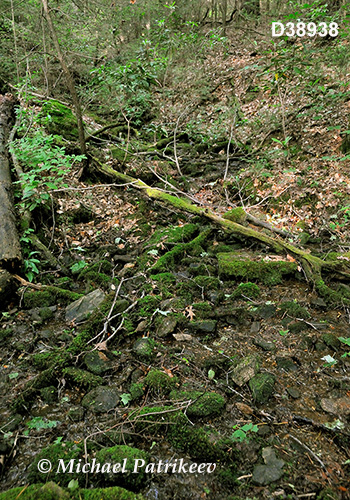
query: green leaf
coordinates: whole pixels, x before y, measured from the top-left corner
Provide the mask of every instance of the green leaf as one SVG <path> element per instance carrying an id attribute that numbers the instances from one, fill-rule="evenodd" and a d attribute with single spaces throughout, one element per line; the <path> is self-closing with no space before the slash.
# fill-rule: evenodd
<path id="1" fill-rule="evenodd" d="M 350 346 L 350 336 L 349 338 L 339 337 L 338 336 L 338 340 L 343 343 L 349 346 Z"/>
<path id="2" fill-rule="evenodd" d="M 18 378 L 17 377 L 19 376 L 19 373 L 17 372 L 13 372 L 15 373 L 10 373 L 9 376 L 10 381 L 12 379 Z"/>
<path id="3" fill-rule="evenodd" d="M 73 273 L 77 273 L 83 269 L 87 266 L 87 263 L 83 260 L 80 261 L 74 264 L 70 267 L 70 269 L 72 272 Z"/>
<path id="4" fill-rule="evenodd" d="M 68 488 L 72 490 L 74 490 L 78 488 L 79 488 L 79 484 L 78 480 L 74 479 L 72 479 L 68 484 Z"/>
<path id="5" fill-rule="evenodd" d="M 124 405 L 127 406 L 128 404 L 132 399 L 132 398 L 131 394 L 127 393 L 123 393 L 120 397 L 121 400 Z"/>
<path id="6" fill-rule="evenodd" d="M 208 377 L 211 381 L 213 379 L 215 375 L 215 371 L 211 369 L 209 369 L 208 373 Z"/>

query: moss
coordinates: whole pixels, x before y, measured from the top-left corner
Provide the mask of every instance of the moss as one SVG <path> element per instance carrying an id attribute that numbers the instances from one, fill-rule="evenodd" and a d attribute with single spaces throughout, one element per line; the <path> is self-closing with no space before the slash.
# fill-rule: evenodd
<path id="1" fill-rule="evenodd" d="M 117 285 L 118 285 L 119 281 L 116 279 L 114 279 L 110 276 L 103 273 L 101 273 L 94 271 L 90 271 L 84 274 L 84 279 L 90 281 L 94 284 L 103 286 L 104 285 L 108 285 L 112 282 Z M 80 279 L 80 275 L 78 279 Z"/>
<path id="2" fill-rule="evenodd" d="M 63 375 L 66 381 L 72 385 L 76 385 L 84 388 L 89 390 L 97 386 L 103 385 L 105 382 L 103 378 L 97 375 L 91 373 L 85 370 L 73 367 L 68 367 L 63 369 Z"/>
<path id="3" fill-rule="evenodd" d="M 50 352 L 39 353 L 32 355 L 32 362 L 35 367 L 40 370 L 44 370 L 50 367 L 54 368 L 56 370 L 64 367 L 71 364 L 72 357 L 68 352 L 57 349 Z"/>
<path id="4" fill-rule="evenodd" d="M 334 290 L 329 287 L 325 284 L 323 280 L 318 280 L 315 284 L 316 290 L 320 297 L 322 297 L 328 305 L 336 306 L 337 305 L 345 305 L 350 306 L 350 299 L 346 298 L 342 293 Z"/>
<path id="5" fill-rule="evenodd" d="M 219 460 L 224 461 L 230 461 L 231 457 L 227 452 L 227 447 L 222 446 L 222 442 L 220 436 L 207 432 L 201 427 L 193 427 L 189 422 L 186 416 L 180 411 L 171 406 L 147 408 L 146 407 L 136 411 L 129 415 L 130 421 L 134 420 L 135 431 L 140 433 L 145 432 L 154 435 L 166 433 L 170 444 L 175 448 L 188 453 L 192 458 L 206 461 L 210 460 L 215 461 Z"/>
<path id="6" fill-rule="evenodd" d="M 154 281 L 156 281 L 158 289 L 163 298 L 168 298 L 172 296 L 170 290 L 172 287 L 172 285 L 176 284 L 176 280 L 175 276 L 171 273 L 165 272 L 167 273 L 161 273 L 157 275 L 152 275 L 151 278 Z"/>
<path id="7" fill-rule="evenodd" d="M 63 474 L 57 471 L 59 460 L 62 458 L 66 466 L 70 460 L 74 459 L 76 464 L 83 457 L 84 451 L 82 445 L 71 442 L 64 442 L 66 443 L 53 444 L 45 447 L 35 456 L 34 461 L 31 466 L 28 478 L 30 483 L 39 482 L 44 482 L 49 479 L 59 483 L 63 486 L 67 486 L 71 479 L 77 479 L 82 486 L 85 480 L 85 475 L 82 473 Z M 52 465 L 52 472 L 44 474 L 38 470 L 38 465 L 39 461 L 44 459 L 49 460 Z"/>
<path id="8" fill-rule="evenodd" d="M 148 317 L 152 316 L 152 315 L 157 307 L 162 298 L 160 295 L 146 295 L 145 297 L 141 298 L 138 302 L 138 312 L 140 316 Z"/>
<path id="9" fill-rule="evenodd" d="M 281 261 L 263 261 L 265 260 L 256 261 L 252 260 L 252 256 L 235 252 L 233 253 L 220 253 L 217 255 L 218 259 L 219 273 L 220 277 L 226 279 L 245 279 L 250 281 L 254 280 L 259 281 L 266 285 L 275 285 L 281 283 L 284 276 L 294 275 L 297 270 L 297 262 Z"/>
<path id="10" fill-rule="evenodd" d="M 115 473 L 111 472 L 104 475 L 105 481 L 109 483 L 117 483 L 135 490 L 140 489 L 143 485 L 146 478 L 146 474 L 140 467 L 137 474 L 133 473 L 134 467 L 134 461 L 138 459 L 143 460 L 147 464 L 149 460 L 149 456 L 148 453 L 137 448 L 133 448 L 126 445 L 117 445 L 110 448 L 103 449 L 96 453 L 96 462 L 103 464 L 109 463 L 114 464 L 123 464 L 123 460 L 126 459 L 125 468 L 126 472 Z"/>
<path id="11" fill-rule="evenodd" d="M 197 318 L 203 319 L 211 316 L 213 311 L 212 307 L 209 303 L 205 302 L 204 302 L 193 303 L 192 307 L 194 311 Z"/>
<path id="12" fill-rule="evenodd" d="M 51 286 L 47 286 L 45 290 L 41 291 L 32 290 L 28 290 L 24 293 L 23 298 L 23 303 L 25 308 L 29 309 L 37 307 L 48 307 L 54 305 L 59 302 L 60 304 L 65 305 L 76 300 L 77 300 L 84 295 L 76 293 L 63 289 L 56 287 Z"/>
<path id="13" fill-rule="evenodd" d="M 129 162 L 132 158 L 132 156 L 125 151 L 125 148 L 122 149 L 117 147 L 114 147 L 110 149 L 110 153 L 111 153 L 113 159 L 116 159 L 119 163 L 124 164 L 125 162 Z"/>
<path id="14" fill-rule="evenodd" d="M 41 120 L 50 134 L 60 135 L 69 140 L 76 140 L 78 137 L 77 121 L 70 108 L 54 100 L 51 100 L 43 104 L 40 116 Z"/>
<path id="15" fill-rule="evenodd" d="M 145 245 L 147 249 L 151 246 L 156 246 L 160 244 L 169 244 L 173 245 L 177 243 L 185 243 L 191 240 L 197 235 L 199 231 L 197 225 L 193 224 L 186 224 L 182 226 L 172 226 L 165 228 L 161 228 L 155 231 L 149 240 Z"/>
<path id="16" fill-rule="evenodd" d="M 0 329 L 0 344 L 5 342 L 7 339 L 13 335 L 13 329 L 9 328 L 5 329 Z"/>
<path id="17" fill-rule="evenodd" d="M 154 393 L 158 393 L 167 394 L 175 387 L 178 382 L 178 378 L 175 376 L 171 377 L 166 373 L 162 371 L 156 369 L 152 369 L 147 375 L 144 380 L 144 386 Z"/>
<path id="18" fill-rule="evenodd" d="M 107 274 L 111 274 L 113 269 L 113 266 L 110 261 L 104 259 L 96 263 L 92 264 L 91 264 L 85 267 L 80 273 L 79 278 L 83 277 L 90 272 L 102 273 Z"/>
<path id="19" fill-rule="evenodd" d="M 172 391 L 170 395 L 170 399 L 183 400 L 191 400 L 194 402 L 187 408 L 186 413 L 189 417 L 199 418 L 203 418 L 217 415 L 221 414 L 225 406 L 225 401 L 224 397 L 217 393 L 213 392 L 209 392 L 205 393 L 198 391 Z"/>
<path id="20" fill-rule="evenodd" d="M 212 230 L 206 230 L 201 233 L 195 238 L 191 241 L 187 243 L 180 244 L 176 244 L 173 249 L 168 252 L 159 258 L 157 262 L 152 266 L 151 271 L 153 273 L 163 273 L 173 269 L 175 266 L 183 256 L 186 253 L 190 254 L 194 256 L 200 256 L 204 250 L 202 245 L 204 245 Z"/>
<path id="21" fill-rule="evenodd" d="M 67 351 L 73 354 L 78 354 L 85 350 L 89 350 L 89 347 L 85 344 L 96 335 L 96 331 L 100 331 L 102 327 L 106 317 L 110 311 L 114 314 L 121 313 L 127 308 L 129 304 L 127 300 L 117 300 L 114 305 L 113 312 L 111 309 L 115 295 L 114 293 L 109 293 L 104 299 L 97 310 L 93 312 L 85 324 L 83 329 L 78 334 L 71 343 Z"/>
<path id="22" fill-rule="evenodd" d="M 43 321 L 46 321 L 52 318 L 54 314 L 52 310 L 48 307 L 44 307 L 40 309 L 39 314 L 39 315 Z"/>
<path id="23" fill-rule="evenodd" d="M 144 395 L 143 384 L 141 383 L 132 383 L 129 390 L 130 396 L 131 394 L 132 401 L 138 400 L 140 398 Z"/>
<path id="24" fill-rule="evenodd" d="M 206 291 L 207 290 L 218 290 L 220 287 L 220 281 L 218 278 L 209 276 L 197 276 L 194 278 L 194 282 L 201 287 L 204 287 Z"/>
<path id="25" fill-rule="evenodd" d="M 247 215 L 243 208 L 239 207 L 233 209 L 226 212 L 223 216 L 223 218 L 239 224 L 243 224 L 246 222 L 247 216 Z"/>
<path id="26" fill-rule="evenodd" d="M 107 488 L 81 489 L 79 488 L 75 490 L 65 489 L 50 481 L 44 485 L 40 484 L 27 486 L 22 486 L 0 493 L 0 500 L 18 500 L 19 498 L 22 500 L 144 500 L 144 497 L 140 494 L 136 494 L 118 486 Z"/>
<path id="27" fill-rule="evenodd" d="M 251 282 L 246 282 L 248 283 L 241 283 L 232 294 L 232 298 L 238 298 L 247 297 L 251 299 L 258 298 L 260 295 L 260 289 L 256 284 Z"/>
<path id="28" fill-rule="evenodd" d="M 307 310 L 307 309 L 301 306 L 295 301 L 285 301 L 287 302 L 283 302 L 280 306 L 280 311 L 283 315 L 286 314 L 294 318 L 306 319 L 310 318 L 310 314 Z"/>
<path id="29" fill-rule="evenodd" d="M 272 374 L 268 373 L 259 373 L 252 377 L 249 381 L 249 386 L 252 392 L 253 398 L 257 403 L 266 403 L 272 395 L 275 382 L 275 378 Z"/>

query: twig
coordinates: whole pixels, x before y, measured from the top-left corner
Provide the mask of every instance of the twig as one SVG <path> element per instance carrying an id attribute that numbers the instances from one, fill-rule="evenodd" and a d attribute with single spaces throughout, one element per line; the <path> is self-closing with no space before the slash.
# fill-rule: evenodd
<path id="1" fill-rule="evenodd" d="M 295 437 L 293 435 L 289 434 L 289 437 L 297 443 L 309 453 L 319 464 L 325 471 L 328 476 L 328 472 L 327 469 L 325 465 L 322 461 L 310 448 Z"/>

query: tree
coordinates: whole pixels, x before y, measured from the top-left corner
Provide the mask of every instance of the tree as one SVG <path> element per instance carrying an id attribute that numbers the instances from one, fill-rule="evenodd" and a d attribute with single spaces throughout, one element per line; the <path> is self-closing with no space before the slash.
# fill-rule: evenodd
<path id="1" fill-rule="evenodd" d="M 57 55 L 67 82 L 67 85 L 69 89 L 73 102 L 77 119 L 79 138 L 80 148 L 82 154 L 87 155 L 84 127 L 83 125 L 82 114 L 79 98 L 77 94 L 75 86 L 73 77 L 69 69 L 65 58 L 61 50 L 58 38 L 53 23 L 48 5 L 47 0 L 42 0 L 42 2 L 45 18 L 46 18 Z"/>

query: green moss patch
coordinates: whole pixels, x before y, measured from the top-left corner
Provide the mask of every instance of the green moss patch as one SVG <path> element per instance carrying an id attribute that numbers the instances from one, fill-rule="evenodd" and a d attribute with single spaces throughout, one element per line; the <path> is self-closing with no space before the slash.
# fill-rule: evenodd
<path id="1" fill-rule="evenodd" d="M 66 381 L 71 385 L 75 386 L 79 386 L 85 389 L 89 390 L 104 383 L 104 379 L 102 377 L 93 374 L 85 370 L 73 367 L 68 367 L 63 369 L 63 375 Z"/>
<path id="2" fill-rule="evenodd" d="M 160 370 L 152 369 L 147 375 L 144 380 L 144 386 L 154 393 L 158 393 L 167 394 L 175 387 L 178 382 L 178 378 L 175 376 L 171 377 L 166 373 Z"/>
<path id="3" fill-rule="evenodd" d="M 297 262 L 281 261 L 277 261 L 253 260 L 253 256 L 246 253 L 232 252 L 234 253 L 221 253 L 217 254 L 219 270 L 219 274 L 222 279 L 231 280 L 236 280 L 258 281 L 266 285 L 275 285 L 281 283 L 284 277 L 294 275 L 297 270 Z"/>
<path id="4" fill-rule="evenodd" d="M 246 221 L 247 215 L 243 208 L 239 207 L 233 209 L 226 212 L 223 216 L 223 218 L 239 224 L 244 224 Z"/>
<path id="5" fill-rule="evenodd" d="M 31 485 L 27 487 L 22 486 L 0 493 L 0 500 L 18 500 L 19 498 L 22 500 L 142 500 L 145 498 L 140 494 L 136 494 L 118 486 L 114 487 L 106 488 L 82 489 L 72 490 L 65 489 L 53 482 L 49 482 L 44 485 L 43 484 Z"/>
<path id="6" fill-rule="evenodd" d="M 31 290 L 27 290 L 23 296 L 23 300 L 24 308 L 29 309 L 33 308 L 38 307 L 42 308 L 51 306 L 59 303 L 63 305 L 66 305 L 82 297 L 83 295 L 59 288 L 58 287 L 48 286 L 45 290 L 41 291 Z"/>
<path id="7" fill-rule="evenodd" d="M 52 100 L 43 104 L 41 115 L 41 120 L 50 134 L 60 135 L 69 140 L 74 140 L 78 139 L 78 134 L 77 121 L 71 109 L 56 101 Z"/>
<path id="8" fill-rule="evenodd" d="M 285 301 L 287 302 L 283 302 L 280 306 L 280 311 L 283 315 L 286 314 L 294 318 L 306 319 L 310 319 L 310 314 L 307 310 L 307 309 L 301 306 L 295 301 Z"/>
<path id="9" fill-rule="evenodd" d="M 224 397 L 217 393 L 211 392 L 203 393 L 199 391 L 173 391 L 170 395 L 171 399 L 180 400 L 189 400 L 193 401 L 187 409 L 186 412 L 189 417 L 197 418 L 201 418 L 215 416 L 221 414 L 225 406 L 225 401 Z"/>
<path id="10" fill-rule="evenodd" d="M 252 299 L 257 298 L 260 296 L 260 289 L 256 284 L 251 282 L 246 282 L 248 283 L 241 283 L 234 291 L 232 295 L 232 298 L 248 298 Z"/>

